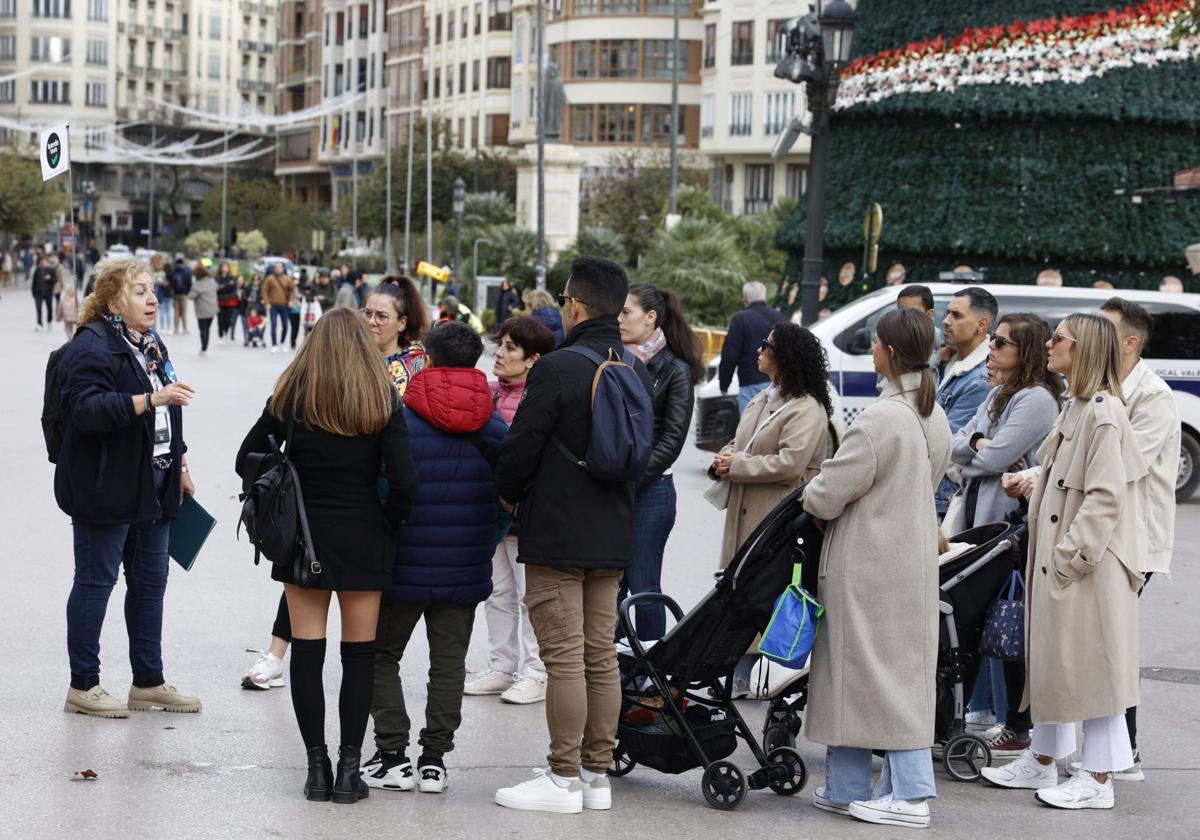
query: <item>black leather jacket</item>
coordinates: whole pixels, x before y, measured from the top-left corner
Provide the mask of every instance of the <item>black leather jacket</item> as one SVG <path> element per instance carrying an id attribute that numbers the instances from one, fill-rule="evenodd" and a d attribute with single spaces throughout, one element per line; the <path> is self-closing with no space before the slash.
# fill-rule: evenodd
<path id="1" fill-rule="evenodd" d="M 689 366 L 667 346 L 646 364 L 653 381 L 652 398 L 655 416 L 654 443 L 645 475 L 639 484 L 639 488 L 662 475 L 678 459 L 688 434 L 694 406 L 694 386 Z"/>

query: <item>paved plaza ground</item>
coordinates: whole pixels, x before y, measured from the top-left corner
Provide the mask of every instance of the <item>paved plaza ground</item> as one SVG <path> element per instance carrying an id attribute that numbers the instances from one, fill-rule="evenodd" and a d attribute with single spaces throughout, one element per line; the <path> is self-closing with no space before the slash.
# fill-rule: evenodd
<path id="1" fill-rule="evenodd" d="M 128 720 L 101 720 L 62 713 L 68 681 L 64 612 L 73 572 L 70 522 L 56 507 L 38 421 L 46 355 L 63 341 L 62 328 L 36 333 L 28 287 L 0 290 L 0 544 L 3 548 L 0 620 L 0 837 L 34 838 L 459 838 L 808 837 L 885 838 L 906 833 L 817 812 L 809 802 L 821 780 L 823 748 L 802 739 L 799 748 L 813 774 L 807 788 L 794 799 L 753 791 L 735 813 L 712 811 L 701 798 L 699 771 L 672 777 L 641 769 L 614 783 L 614 810 L 563 816 L 511 812 L 492 804 L 494 789 L 528 778 L 531 768 L 544 763 L 546 736 L 543 706 L 504 706 L 495 698 L 466 698 L 456 749 L 447 756 L 450 786 L 444 795 L 376 792 L 355 807 L 307 803 L 301 795 L 305 758 L 286 689 L 260 693 L 240 690 L 240 677 L 267 641 L 279 591 L 264 566 L 253 567 L 251 548 L 235 539 L 238 483 L 233 456 L 289 356 L 215 343 L 201 359 L 196 334 L 166 337 L 177 371 L 198 393 L 185 415 L 185 435 L 198 498 L 220 522 L 192 572 L 172 567 L 166 602 L 164 657 L 168 680 L 204 700 L 201 714 L 133 713 Z M 1035 805 L 1032 794 L 953 782 L 940 772 L 930 836 L 948 838 L 1196 838 L 1200 829 L 1192 797 L 1200 787 L 1200 561 L 1199 497 L 1180 507 L 1172 580 L 1154 579 L 1143 598 L 1141 745 L 1147 782 L 1117 784 L 1117 808 L 1109 812 L 1058 813 Z M 665 561 L 664 589 L 688 608 L 709 588 L 717 561 L 723 518 L 701 499 L 709 456 L 688 445 L 675 469 L 680 509 Z M 122 611 L 123 584 L 117 584 L 103 636 L 104 686 L 123 698 L 130 679 Z M 401 670 L 416 723 L 424 700 L 425 642 L 419 631 Z M 337 615 L 332 621 L 326 682 L 329 741 L 337 744 Z M 486 639 L 481 608 L 468 664 L 473 670 L 486 667 Z M 740 707 L 755 729 L 761 724 L 762 704 L 747 702 Z M 94 769 L 96 781 L 70 782 L 73 772 Z M 744 747 L 732 759 L 750 767 L 750 754 Z"/>

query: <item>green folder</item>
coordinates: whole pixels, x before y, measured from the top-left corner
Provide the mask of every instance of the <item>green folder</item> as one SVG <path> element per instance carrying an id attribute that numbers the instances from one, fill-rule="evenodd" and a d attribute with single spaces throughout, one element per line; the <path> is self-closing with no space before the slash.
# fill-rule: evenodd
<path id="1" fill-rule="evenodd" d="M 217 521 L 190 495 L 185 495 L 177 516 L 170 527 L 168 554 L 186 571 L 190 571 L 200 551 Z"/>

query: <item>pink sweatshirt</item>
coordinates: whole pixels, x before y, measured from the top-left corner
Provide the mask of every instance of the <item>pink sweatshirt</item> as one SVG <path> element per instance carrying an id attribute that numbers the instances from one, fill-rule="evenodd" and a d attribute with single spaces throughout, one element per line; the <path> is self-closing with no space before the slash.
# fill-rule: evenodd
<path id="1" fill-rule="evenodd" d="M 515 383 L 506 383 L 499 381 L 489 383 L 495 409 L 506 423 L 511 424 L 520 402 L 526 384 L 525 379 Z"/>

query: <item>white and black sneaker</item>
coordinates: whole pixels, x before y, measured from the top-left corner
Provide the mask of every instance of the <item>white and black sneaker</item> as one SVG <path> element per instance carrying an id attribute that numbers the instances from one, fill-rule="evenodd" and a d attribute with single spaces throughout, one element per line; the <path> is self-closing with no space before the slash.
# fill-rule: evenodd
<path id="1" fill-rule="evenodd" d="M 442 759 L 423 755 L 419 758 L 417 773 L 417 787 L 420 792 L 431 793 L 443 793 L 448 785 L 447 772 Z"/>
<path id="2" fill-rule="evenodd" d="M 374 756 L 361 766 L 362 778 L 370 788 L 389 791 L 411 791 L 417 786 L 411 763 L 403 753 L 377 750 Z"/>

